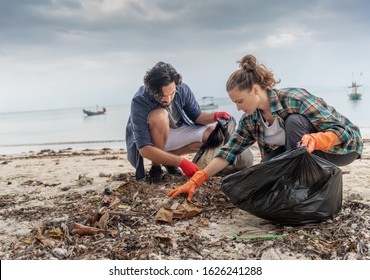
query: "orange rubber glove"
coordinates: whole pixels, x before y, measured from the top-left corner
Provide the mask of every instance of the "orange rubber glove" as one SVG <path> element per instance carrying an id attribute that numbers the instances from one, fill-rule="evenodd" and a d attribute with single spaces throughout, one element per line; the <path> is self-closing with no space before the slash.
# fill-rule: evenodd
<path id="1" fill-rule="evenodd" d="M 230 116 L 227 112 L 215 112 L 214 115 L 214 121 L 216 121 L 219 119 L 217 118 L 222 118 L 226 120 L 228 120 Z"/>
<path id="2" fill-rule="evenodd" d="M 330 131 L 326 131 L 328 132 L 321 132 L 303 135 L 301 139 L 301 146 L 306 146 L 309 153 L 311 153 L 315 150 L 322 150 L 324 151 L 329 150 L 333 148 L 337 138 L 337 136 L 334 132 Z"/>
<path id="3" fill-rule="evenodd" d="M 179 194 L 186 193 L 188 194 L 187 200 L 191 201 L 196 188 L 197 188 L 204 182 L 209 179 L 209 177 L 207 173 L 203 170 L 199 170 L 190 178 L 188 182 L 181 186 L 169 192 L 167 195 L 168 196 L 172 199 L 179 195 Z"/>

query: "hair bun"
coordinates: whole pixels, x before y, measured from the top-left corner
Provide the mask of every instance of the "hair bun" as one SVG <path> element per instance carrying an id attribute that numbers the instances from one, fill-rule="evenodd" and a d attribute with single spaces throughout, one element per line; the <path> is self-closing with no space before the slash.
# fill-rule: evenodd
<path id="1" fill-rule="evenodd" d="M 245 55 L 239 62 L 238 60 L 239 66 L 240 68 L 246 71 L 255 71 L 257 67 L 257 62 L 256 58 L 252 55 Z"/>

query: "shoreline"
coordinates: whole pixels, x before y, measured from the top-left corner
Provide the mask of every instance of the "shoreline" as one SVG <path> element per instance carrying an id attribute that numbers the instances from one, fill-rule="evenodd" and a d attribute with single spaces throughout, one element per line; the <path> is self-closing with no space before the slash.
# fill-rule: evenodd
<path id="1" fill-rule="evenodd" d="M 25 155 L 35 153 L 39 153 L 43 151 L 55 151 L 53 152 L 68 150 L 72 150 L 77 152 L 85 150 L 114 149 L 126 150 L 125 140 L 92 140 L 90 141 L 69 141 L 55 142 L 32 144 L 34 143 L 26 144 L 4 145 L 0 145 L 0 156 L 10 156 Z M 363 138 L 364 144 L 370 142 L 370 135 Z"/>

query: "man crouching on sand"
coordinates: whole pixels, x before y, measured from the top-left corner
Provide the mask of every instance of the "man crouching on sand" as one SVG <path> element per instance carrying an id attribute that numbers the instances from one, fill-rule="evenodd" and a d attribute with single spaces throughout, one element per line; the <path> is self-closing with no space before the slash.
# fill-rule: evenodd
<path id="1" fill-rule="evenodd" d="M 225 112 L 202 112 L 191 89 L 183 82 L 180 74 L 169 63 L 158 62 L 155 66 L 147 71 L 144 77 L 144 85 L 140 87 L 133 97 L 131 104 L 131 110 L 126 129 L 127 156 L 129 161 L 136 169 L 136 179 L 143 179 L 145 175 L 143 158 L 150 160 L 152 164 L 149 174 L 148 181 L 152 184 L 161 183 L 163 173 L 161 165 L 165 166 L 169 174 L 182 174 L 179 167 L 186 176 L 190 177 L 199 170 L 198 166 L 180 155 L 196 152 L 208 138 L 214 127 L 210 125 L 220 118 L 229 119 L 229 114 Z"/>

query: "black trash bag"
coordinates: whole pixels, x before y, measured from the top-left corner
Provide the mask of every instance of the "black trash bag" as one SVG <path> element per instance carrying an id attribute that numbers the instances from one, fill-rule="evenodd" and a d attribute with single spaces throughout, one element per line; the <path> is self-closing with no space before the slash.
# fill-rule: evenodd
<path id="1" fill-rule="evenodd" d="M 192 160 L 200 169 L 204 169 L 215 156 L 222 146 L 230 140 L 230 136 L 234 133 L 236 125 L 236 121 L 234 117 L 231 116 L 226 120 L 222 118 L 218 118 L 217 123 L 215 129 L 211 133 L 206 141 L 202 145 Z M 220 172 L 221 175 L 226 175 L 240 170 L 250 166 L 253 164 L 253 154 L 249 148 L 248 148 L 236 158 L 234 164 L 230 165 Z"/>
<path id="2" fill-rule="evenodd" d="M 231 135 L 235 130 L 236 122 L 234 117 L 230 116 L 228 120 L 222 118 L 218 118 L 217 123 L 215 129 L 211 133 L 206 141 L 202 145 L 198 151 L 195 155 L 192 161 L 197 164 L 199 168 L 204 168 L 214 157 L 214 156 L 221 146 L 225 144 L 229 139 Z"/>
<path id="3" fill-rule="evenodd" d="M 224 177 L 222 181 L 222 191 L 230 198 L 231 202 L 239 208 L 249 212 L 261 218 L 279 223 L 283 225 L 288 225 L 295 226 L 313 223 L 319 223 L 332 217 L 339 212 L 342 206 L 342 172 L 340 168 L 318 156 L 308 153 L 305 147 L 301 147 L 286 152 L 268 161 L 250 167 Z"/>

